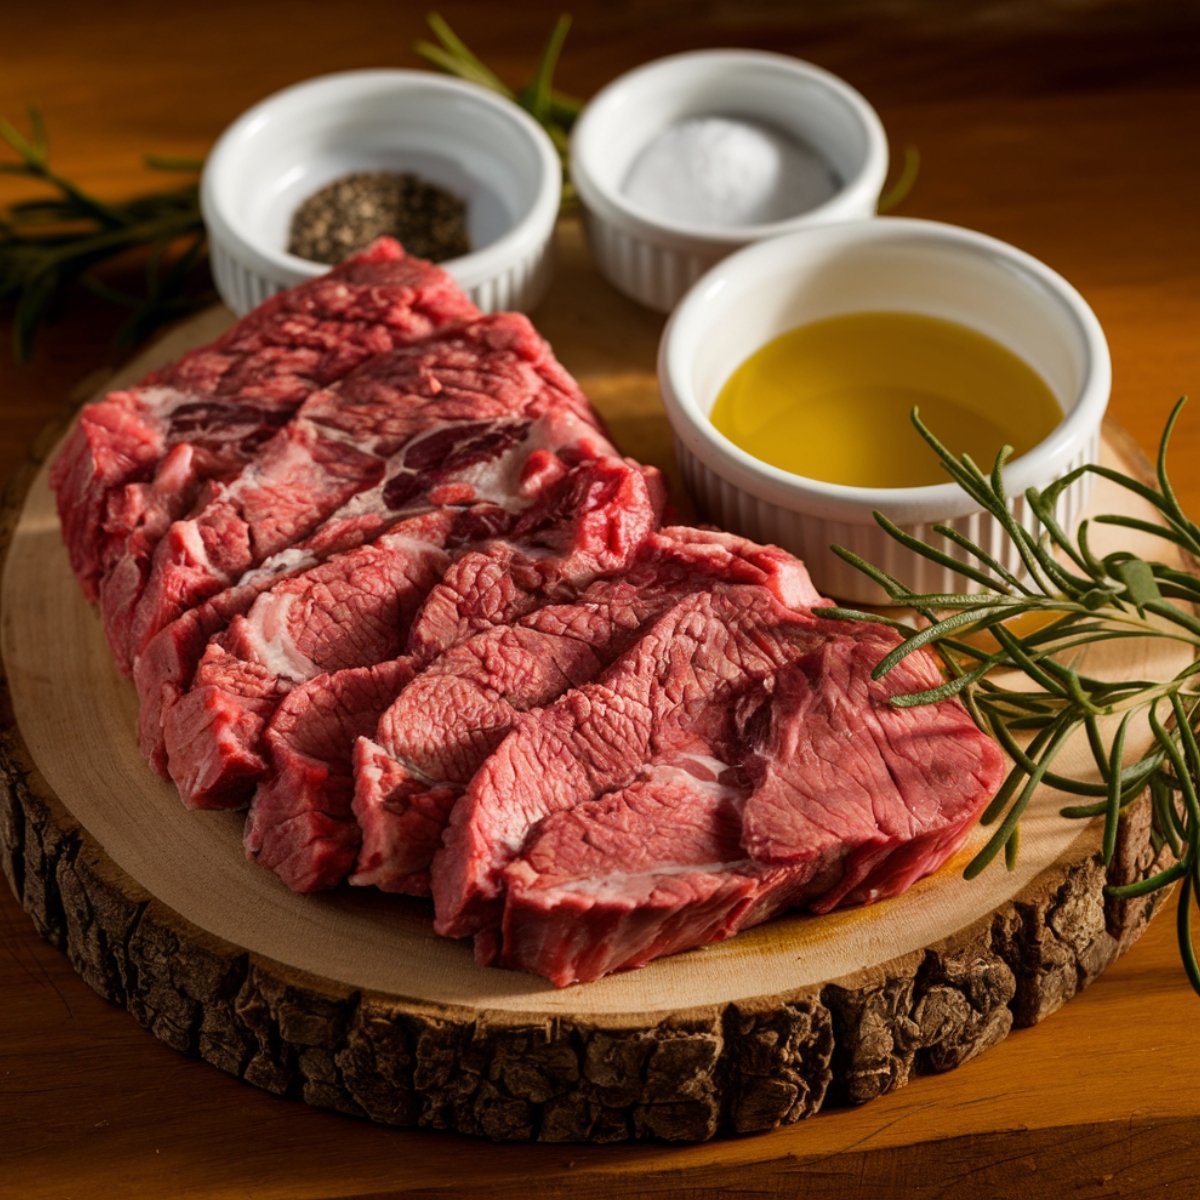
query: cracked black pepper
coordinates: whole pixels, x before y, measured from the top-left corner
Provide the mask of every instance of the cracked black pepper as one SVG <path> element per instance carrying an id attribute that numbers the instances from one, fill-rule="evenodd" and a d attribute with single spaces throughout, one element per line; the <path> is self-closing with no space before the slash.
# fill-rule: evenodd
<path id="1" fill-rule="evenodd" d="M 354 173 L 332 181 L 304 201 L 295 212 L 290 226 L 288 252 L 312 261 L 333 265 L 370 244 L 377 237 L 387 235 L 397 238 L 409 253 L 438 263 L 470 252 L 467 230 L 467 204 L 460 197 L 411 173 L 372 171 Z"/>

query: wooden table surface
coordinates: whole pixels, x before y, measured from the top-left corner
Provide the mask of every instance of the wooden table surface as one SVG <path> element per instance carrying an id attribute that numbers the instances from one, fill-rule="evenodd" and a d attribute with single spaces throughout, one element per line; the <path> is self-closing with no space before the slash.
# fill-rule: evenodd
<path id="1" fill-rule="evenodd" d="M 1179 969 L 1172 920 L 1161 918 L 1129 954 L 1061 1012 L 947 1076 L 923 1078 L 887 1098 L 762 1136 L 700 1146 L 493 1146 L 456 1137 L 381 1129 L 272 1098 L 168 1049 L 87 989 L 58 952 L 39 941 L 12 895 L 0 888 L 0 1196 L 617 1196 L 1097 1196 L 1196 1195 L 1200 1153 L 1200 1006 Z M 944 3 L 876 0 L 798 6 L 759 0 L 661 1 L 641 4 L 576 4 L 560 84 L 587 96 L 620 71 L 667 52 L 712 45 L 757 46 L 805 56 L 851 81 L 878 107 L 896 156 L 906 144 L 920 148 L 922 173 L 900 212 L 968 225 L 1012 242 L 1056 267 L 1086 295 L 1107 331 L 1114 359 L 1113 415 L 1149 451 L 1176 396 L 1200 389 L 1200 72 L 1200 8 L 1191 3 L 1102 0 Z M 56 168 L 106 196 L 119 197 L 151 183 L 139 165 L 143 152 L 201 155 L 236 113 L 276 88 L 312 75 L 350 67 L 417 65 L 410 48 L 423 29 L 419 11 L 383 2 L 337 7 L 312 3 L 86 4 L 63 0 L 6 12 L 0 42 L 0 116 L 19 122 L 30 99 L 44 108 Z M 81 385 L 114 362 L 106 344 L 117 319 L 97 302 L 77 297 L 23 368 L 0 352 L 0 476 L 10 474 L 42 427 L 67 413 Z M 557 9 L 539 3 L 445 3 L 443 12 L 486 61 L 514 83 L 525 79 Z M 1173 463 L 1185 506 L 1200 514 L 1200 411 L 1188 411 L 1177 434 Z M 0 206 L 32 192 L 25 183 L 0 174 Z M 6 345 L 12 314 L 2 314 L 0 343 Z M 644 316 L 651 335 L 662 319 Z"/>

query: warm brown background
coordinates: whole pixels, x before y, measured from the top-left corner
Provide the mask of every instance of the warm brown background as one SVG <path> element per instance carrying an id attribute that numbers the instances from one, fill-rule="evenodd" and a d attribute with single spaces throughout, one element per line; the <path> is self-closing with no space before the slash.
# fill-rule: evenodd
<path id="1" fill-rule="evenodd" d="M 91 993 L 59 954 L 40 942 L 8 892 L 0 888 L 0 1195 L 296 1196 L 453 1195 L 881 1195 L 890 1184 L 913 1196 L 1140 1196 L 1165 1185 L 1167 1195 L 1193 1196 L 1200 1159 L 1200 1006 L 1178 969 L 1172 921 L 1163 918 L 1128 957 L 1061 1013 L 947 1077 L 924 1079 L 859 1111 L 833 1113 L 773 1135 L 703 1147 L 507 1147 L 374 1128 L 271 1098 L 167 1049 Z M 560 84 L 585 96 L 622 70 L 661 54 L 710 44 L 754 46 L 796 53 L 843 75 L 879 109 L 896 153 L 911 143 L 922 151 L 922 175 L 902 212 L 969 225 L 1018 244 L 1064 273 L 1093 304 L 1109 336 L 1116 370 L 1112 414 L 1149 450 L 1176 395 L 1200 389 L 1200 6 L 1141 0 L 964 3 L 873 0 L 777 5 L 756 0 L 680 3 L 576 3 Z M 27 100 L 43 105 L 57 169 L 112 198 L 160 181 L 139 168 L 144 151 L 202 155 L 221 128 L 246 106 L 286 83 L 351 66 L 416 66 L 409 47 L 422 32 L 422 10 L 393 3 L 26 3 L 0 18 L 0 114 L 21 123 Z M 41 427 L 68 411 L 72 391 L 106 362 L 114 317 L 87 302 L 48 332 L 31 366 L 12 367 L 0 341 L 0 475 L 7 476 Z M 448 2 L 441 9 L 484 59 L 513 83 L 526 78 L 556 5 Z M 1191 411 L 1177 435 L 1174 463 L 1184 503 L 1200 514 L 1200 412 Z M 649 372 L 658 318 L 645 315 L 647 336 L 631 348 L 630 372 Z M 29 190 L 0 174 L 0 206 Z"/>

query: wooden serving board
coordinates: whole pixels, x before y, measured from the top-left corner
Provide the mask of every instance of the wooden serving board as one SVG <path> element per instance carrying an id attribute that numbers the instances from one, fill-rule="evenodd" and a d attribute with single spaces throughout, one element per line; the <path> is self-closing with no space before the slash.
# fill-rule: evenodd
<path id="1" fill-rule="evenodd" d="M 799 1120 L 829 1103 L 861 1102 L 900 1086 L 914 1073 L 948 1070 L 1059 1007 L 1138 937 L 1153 904 L 1106 901 L 1103 886 L 1148 874 L 1147 804 L 1133 804 L 1123 822 L 1118 853 L 1107 873 L 1099 859 L 1100 824 L 1067 821 L 1057 814 L 1064 797 L 1043 788 L 1024 819 L 1021 861 L 1012 873 L 997 864 L 972 883 L 962 880 L 961 867 L 984 840 L 983 830 L 940 872 L 895 900 L 827 916 L 783 918 L 724 943 L 561 991 L 530 975 L 475 966 L 468 945 L 437 938 L 425 902 L 350 890 L 298 897 L 243 856 L 239 814 L 190 812 L 138 756 L 135 691 L 112 667 L 96 614 L 84 603 L 67 567 L 44 465 L 34 465 L 6 511 L 1 643 L 7 682 L 0 753 L 0 862 L 28 914 L 98 992 L 131 1011 L 157 1038 L 271 1091 L 391 1124 L 452 1129 L 499 1139 L 610 1140 L 644 1137 L 693 1140 Z M 540 325 L 604 413 L 625 451 L 669 469 L 669 434 L 654 390 L 652 365 L 660 323 L 595 283 L 573 233 Z M 1089 672 L 1150 677 L 1182 666 L 1181 652 L 1123 641 L 1088 661 Z M 215 334 L 229 314 L 213 311 L 181 328 L 123 375 L 129 379 Z M 1110 429 L 1103 452 L 1114 465 L 1137 470 L 1136 451 Z M 1095 494 L 1092 508 L 1136 513 L 1129 496 L 1105 484 Z M 1069 746 L 1073 769 L 1086 771 L 1087 750 Z"/>

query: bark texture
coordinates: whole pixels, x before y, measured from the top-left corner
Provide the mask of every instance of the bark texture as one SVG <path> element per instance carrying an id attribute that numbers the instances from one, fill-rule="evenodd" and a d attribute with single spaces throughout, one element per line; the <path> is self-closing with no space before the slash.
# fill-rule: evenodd
<path id="1" fill-rule="evenodd" d="M 760 1130 L 806 1118 L 828 1103 L 862 1103 L 902 1085 L 913 1075 L 950 1070 L 1003 1039 L 1013 1027 L 1036 1023 L 1071 998 L 1138 936 L 1152 913 L 1153 901 L 1117 904 L 1105 899 L 1106 872 L 1095 855 L 1047 870 L 1023 896 L 947 941 L 847 979 L 765 1001 L 679 1012 L 659 1021 L 615 1027 L 555 1017 L 516 1023 L 471 1009 L 435 1008 L 329 984 L 212 938 L 148 895 L 101 852 L 55 800 L 24 750 L 5 693 L 0 753 L 0 861 L 10 885 L 41 934 L 66 952 L 82 979 L 163 1041 L 271 1092 L 387 1124 L 452 1130 L 498 1140 L 613 1141 L 647 1138 L 687 1141 Z M 1145 804 L 1132 805 L 1111 879 L 1121 882 L 1146 875 Z"/>
<path id="2" fill-rule="evenodd" d="M 59 802 L 32 761 L 13 716 L 7 685 L 0 679 L 0 863 L 11 887 L 42 936 L 63 950 L 86 982 L 164 1042 L 273 1093 L 390 1125 L 451 1130 L 497 1140 L 617 1142 L 634 1139 L 695 1141 L 798 1121 L 831 1104 L 859 1104 L 899 1087 L 914 1075 L 950 1070 L 1063 1005 L 1138 937 L 1162 896 L 1119 904 L 1104 897 L 1105 884 L 1141 879 L 1154 869 L 1146 835 L 1150 807 L 1144 798 L 1126 810 L 1117 857 L 1107 872 L 1100 861 L 1098 828 L 1089 850 L 1050 867 L 1018 898 L 944 942 L 854 976 L 750 1003 L 736 1003 L 608 1024 L 556 1015 L 514 1021 L 482 1010 L 430 1006 L 322 981 L 214 938 L 159 902 L 111 861 Z M 32 469 L 11 491 L 0 524 L 0 554 L 6 549 Z"/>

